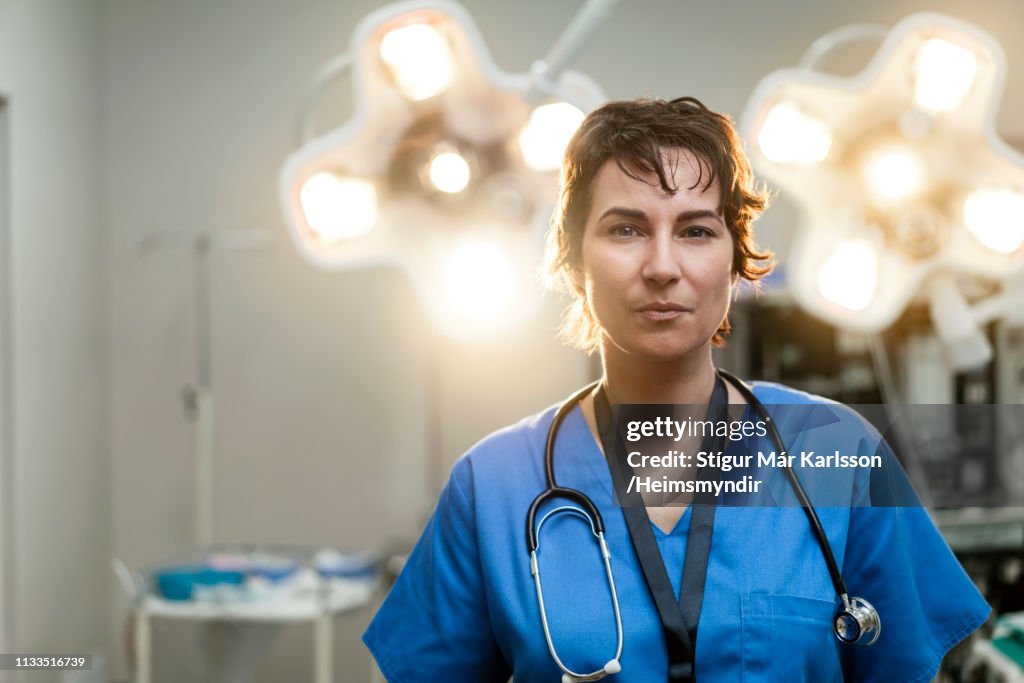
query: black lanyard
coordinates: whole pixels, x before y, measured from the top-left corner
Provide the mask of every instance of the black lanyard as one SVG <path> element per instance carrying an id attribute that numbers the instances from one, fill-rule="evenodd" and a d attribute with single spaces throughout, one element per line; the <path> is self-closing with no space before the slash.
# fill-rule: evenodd
<path id="1" fill-rule="evenodd" d="M 695 680 L 694 664 L 697 629 L 701 610 L 716 508 L 714 496 L 709 493 L 696 496 L 692 503 L 688 539 L 678 602 L 677 602 L 641 496 L 637 491 L 628 492 L 628 469 L 608 399 L 602 383 L 595 397 L 595 412 L 603 448 L 633 544 L 662 624 L 669 660 L 669 683 L 689 683 Z M 727 405 L 727 392 L 723 381 L 717 374 L 711 399 L 712 413 L 707 419 L 721 420 Z M 725 438 L 708 435 L 702 441 L 701 450 L 718 452 L 724 450 Z M 707 473 L 699 472 L 698 479 Z"/>

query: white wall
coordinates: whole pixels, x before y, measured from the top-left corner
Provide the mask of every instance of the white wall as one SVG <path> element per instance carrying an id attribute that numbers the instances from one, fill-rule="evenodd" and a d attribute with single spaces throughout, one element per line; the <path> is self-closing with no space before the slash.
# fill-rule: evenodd
<path id="1" fill-rule="evenodd" d="M 215 540 L 386 548 L 415 537 L 431 499 L 424 484 L 425 323 L 407 285 L 395 274 L 380 270 L 333 274 L 316 271 L 303 262 L 286 238 L 276 196 L 277 169 L 292 147 L 293 116 L 309 78 L 321 63 L 345 48 L 354 22 L 380 3 L 366 0 L 100 0 L 102 185 L 110 318 L 108 350 L 114 553 L 136 566 L 167 560 L 191 545 L 194 520 L 190 428 L 181 408 L 180 389 L 194 379 L 191 261 L 183 242 L 140 258 L 131 247 L 147 233 L 261 229 L 275 234 L 274 247 L 261 253 L 214 252 L 212 286 L 214 389 L 217 403 Z M 1024 5 L 1014 0 L 979 0 L 973 3 L 871 0 L 857 3 L 796 0 L 768 3 L 630 0 L 595 35 L 576 67 L 598 78 L 612 97 L 698 95 L 713 107 L 738 115 L 755 82 L 772 69 L 792 65 L 817 35 L 853 20 L 891 24 L 916 9 L 944 10 L 983 26 L 1007 46 L 1012 76 L 1000 120 L 1005 135 L 1024 136 L 1024 46 L 1015 33 L 1024 23 Z M 483 434 L 562 397 L 587 376 L 587 360 L 552 341 L 558 306 L 552 302 L 533 326 L 486 348 L 446 344 L 437 357 L 445 378 L 440 397 L 446 464 Z M 479 0 L 467 3 L 501 67 L 522 71 L 546 50 L 576 9 L 578 2 Z M 184 625 L 158 627 L 157 680 L 190 681 L 195 631 Z M 292 628 L 272 647 L 262 681 L 306 680 L 310 632 Z M 364 681 L 368 658 L 357 640 L 367 614 L 349 620 L 338 635 L 339 680 Z M 345 84 L 327 108 L 340 123 L 350 102 Z M 765 221 L 768 247 L 786 238 L 786 225 Z"/>
<path id="2" fill-rule="evenodd" d="M 7 100 L 9 206 L 3 207 L 8 213 L 9 242 L 0 244 L 9 279 L 9 320 L 10 339 L 5 339 L 11 373 L 3 390 L 10 399 L 10 431 L 0 444 L 11 477 L 2 490 L 12 496 L 0 509 L 11 532 L 3 551 L 8 589 L 3 606 L 8 627 L 1 649 L 7 652 L 85 652 L 106 648 L 108 558 L 110 541 L 109 472 L 105 433 L 105 314 L 102 266 L 105 257 L 99 220 L 98 65 L 96 7 L 90 0 L 0 0 L 0 92 Z M 56 681 L 56 674 L 36 673 L 31 681 Z"/>

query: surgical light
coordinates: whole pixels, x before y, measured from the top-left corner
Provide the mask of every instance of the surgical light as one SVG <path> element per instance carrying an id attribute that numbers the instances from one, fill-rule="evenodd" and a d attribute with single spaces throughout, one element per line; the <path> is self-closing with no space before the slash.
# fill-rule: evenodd
<path id="1" fill-rule="evenodd" d="M 880 202 L 890 202 L 909 197 L 921 191 L 924 181 L 920 164 L 908 150 L 895 148 L 875 151 L 869 154 L 864 164 L 864 173 L 866 182 L 873 197 Z"/>
<path id="2" fill-rule="evenodd" d="M 366 234 L 372 229 L 378 218 L 376 193 L 373 183 L 361 179 L 344 177 L 331 172 L 318 172 L 309 177 L 303 184 L 300 193 L 300 201 L 308 226 L 321 242 L 332 243 Z"/>
<path id="3" fill-rule="evenodd" d="M 818 287 L 821 295 L 831 302 L 851 311 L 861 311 L 867 308 L 875 294 L 878 278 L 878 258 L 876 249 L 869 241 L 859 239 L 841 242 L 827 259 L 823 263 L 818 275 Z"/>
<path id="4" fill-rule="evenodd" d="M 374 9 L 355 26 L 346 52 L 331 59 L 319 69 L 299 108 L 296 129 L 300 145 L 284 162 L 279 179 L 280 197 L 291 239 L 304 258 L 317 267 L 330 270 L 385 266 L 401 270 L 433 325 L 448 337 L 477 340 L 506 331 L 539 311 L 541 300 L 540 283 L 531 277 L 541 259 L 546 222 L 558 197 L 557 169 L 565 146 L 586 112 L 607 100 L 597 83 L 567 68 L 615 0 L 588 0 L 546 54 L 525 73 L 504 73 L 492 60 L 485 41 L 464 7 L 448 0 L 411 0 Z M 343 76 L 350 76 L 354 107 L 348 120 L 321 133 L 316 132 L 315 115 L 327 87 Z M 498 246 L 472 249 L 460 245 L 483 243 Z M 510 295 L 515 300 L 511 310 L 505 302 Z"/>
<path id="5" fill-rule="evenodd" d="M 441 151 L 433 156 L 429 163 L 428 177 L 435 188 L 443 193 L 454 194 L 461 192 L 469 185 L 471 174 L 470 166 L 466 159 L 456 151 Z"/>
<path id="6" fill-rule="evenodd" d="M 438 30 L 428 24 L 418 23 L 391 29 L 381 38 L 379 50 L 381 59 L 389 68 L 399 90 L 411 100 L 418 101 L 432 97 L 447 89 L 453 83 L 455 72 L 454 60 L 448 43 Z"/>
<path id="7" fill-rule="evenodd" d="M 1024 195 L 1018 192 L 1002 189 L 982 189 L 971 193 L 964 202 L 963 209 L 964 221 L 969 231 L 986 247 L 1002 254 L 1011 254 L 1019 250 L 1024 241 Z"/>
<path id="8" fill-rule="evenodd" d="M 911 15 L 886 32 L 858 25 L 840 28 L 814 41 L 798 68 L 780 70 L 766 76 L 754 90 L 743 116 L 744 138 L 758 141 L 749 152 L 755 170 L 794 200 L 800 212 L 788 254 L 784 256 L 788 289 L 796 302 L 812 314 L 842 329 L 874 335 L 897 322 L 910 302 L 928 297 L 940 303 L 949 297 L 934 295 L 940 280 L 946 292 L 961 288 L 966 307 L 995 308 L 994 296 L 1006 303 L 1005 289 L 1024 269 L 1024 155 L 1004 142 L 996 131 L 996 119 L 1007 67 L 999 43 L 973 25 L 935 13 Z M 849 77 L 826 73 L 813 67 L 824 54 L 845 42 L 880 37 L 881 46 L 861 72 Z M 939 321 L 933 317 L 937 334 L 947 345 L 958 370 L 980 361 L 986 354 L 958 352 L 964 339 L 983 339 L 970 315 Z M 842 246 L 871 234 L 872 256 L 867 245 Z M 830 147 L 811 143 L 827 130 Z M 815 153 L 800 151 L 807 144 Z"/>
<path id="9" fill-rule="evenodd" d="M 514 269 L 510 260 L 496 245 L 486 242 L 473 242 L 460 245 L 453 250 L 446 264 L 444 284 L 444 300 L 457 320 L 471 324 L 492 322 L 509 313 L 511 306 L 516 301 L 518 288 Z"/>
<path id="10" fill-rule="evenodd" d="M 518 139 L 523 158 L 529 168 L 539 171 L 557 170 L 561 165 L 562 157 L 570 139 L 583 121 L 584 115 L 580 109 L 566 102 L 558 102 L 539 106 L 532 111 L 528 123 L 523 127 Z"/>
<path id="11" fill-rule="evenodd" d="M 776 163 L 814 164 L 825 159 L 832 145 L 832 139 L 828 129 L 822 122 L 801 112 L 791 104 L 781 103 L 771 108 L 767 115 L 758 135 L 758 144 L 762 152 L 767 158 Z"/>
<path id="12" fill-rule="evenodd" d="M 920 106 L 933 112 L 949 111 L 957 108 L 964 99 L 975 80 L 978 68 L 977 58 L 970 49 L 939 38 L 933 38 L 926 41 L 918 51 L 914 68 L 915 83 L 914 90 L 915 99 Z"/>

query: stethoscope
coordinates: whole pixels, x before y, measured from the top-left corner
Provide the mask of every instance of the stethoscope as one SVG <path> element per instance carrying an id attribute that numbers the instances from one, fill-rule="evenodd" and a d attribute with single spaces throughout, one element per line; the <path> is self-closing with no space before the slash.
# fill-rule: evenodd
<path id="1" fill-rule="evenodd" d="M 554 447 L 557 434 L 565 418 L 580 401 L 600 385 L 600 380 L 578 391 L 558 408 L 548 431 L 545 446 L 545 465 L 546 489 L 537 496 L 529 507 L 526 520 L 527 544 L 544 635 L 552 658 L 563 672 L 562 683 L 598 680 L 621 671 L 620 661 L 623 645 L 623 631 L 617 593 L 610 562 L 611 555 L 605 537 L 603 520 L 596 506 L 586 494 L 574 489 L 558 486 L 554 475 Z M 561 513 L 578 515 L 588 522 L 600 548 L 611 595 L 616 624 L 617 642 L 615 655 L 600 669 L 587 673 L 578 673 L 568 668 L 559 657 L 551 637 L 544 602 L 537 556 L 541 529 L 548 518 Z M 815 535 L 828 569 L 835 592 L 841 601 L 831 622 L 835 636 L 842 643 L 869 646 L 875 643 L 880 635 L 881 623 L 877 610 L 863 598 L 849 597 L 829 542 L 816 511 L 792 468 L 783 468 Z M 778 453 L 788 451 L 767 409 L 742 380 L 719 369 L 717 374 L 734 386 L 763 421 Z M 569 505 L 553 508 L 535 524 L 537 512 L 546 501 L 557 498 L 575 502 L 579 507 Z"/>

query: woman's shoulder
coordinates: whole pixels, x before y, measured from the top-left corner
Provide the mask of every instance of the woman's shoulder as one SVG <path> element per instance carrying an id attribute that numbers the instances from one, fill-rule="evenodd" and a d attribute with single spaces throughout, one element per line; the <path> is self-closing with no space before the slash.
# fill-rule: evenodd
<path id="1" fill-rule="evenodd" d="M 485 436 L 470 448 L 467 454 L 486 453 L 516 445 L 545 439 L 549 427 L 559 404 L 553 404 L 538 412 L 528 415 L 513 423 L 498 429 Z"/>
<path id="2" fill-rule="evenodd" d="M 789 422 L 801 425 L 803 429 L 830 427 L 834 430 L 840 430 L 848 435 L 855 435 L 875 440 L 880 438 L 879 432 L 869 419 L 856 409 L 838 401 L 773 382 L 754 381 L 750 383 L 754 393 L 770 412 L 789 418 Z"/>
<path id="3" fill-rule="evenodd" d="M 536 413 L 524 417 L 516 422 L 491 432 L 471 446 L 454 464 L 455 470 L 496 469 L 508 471 L 534 461 L 542 462 L 548 430 L 560 403 L 551 405 Z"/>
<path id="4" fill-rule="evenodd" d="M 749 383 L 756 397 L 766 404 L 803 405 L 829 405 L 840 406 L 841 404 L 833 400 L 778 383 L 763 381 L 753 381 Z"/>

